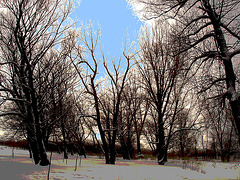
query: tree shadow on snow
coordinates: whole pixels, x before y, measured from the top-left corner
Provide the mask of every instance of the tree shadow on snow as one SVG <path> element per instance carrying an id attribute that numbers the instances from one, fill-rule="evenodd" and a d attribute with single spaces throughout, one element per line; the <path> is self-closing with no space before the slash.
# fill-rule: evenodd
<path id="1" fill-rule="evenodd" d="M 6 159 L 7 160 L 1 159 L 0 160 L 0 171 L 1 179 L 4 180 L 13 180 L 26 179 L 26 176 L 32 174 L 36 171 L 42 171 L 46 170 L 47 173 L 48 167 L 48 166 L 43 167 L 43 166 L 36 165 L 34 164 L 35 163 L 31 164 L 26 163 L 18 162 L 14 159 L 10 161 Z M 47 174 L 46 175 L 47 177 Z"/>

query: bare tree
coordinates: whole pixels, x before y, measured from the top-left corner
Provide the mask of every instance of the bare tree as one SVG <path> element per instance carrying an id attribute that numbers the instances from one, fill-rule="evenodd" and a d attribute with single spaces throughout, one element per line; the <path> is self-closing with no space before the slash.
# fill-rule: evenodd
<path id="1" fill-rule="evenodd" d="M 72 61 L 78 73 L 78 75 L 84 87 L 86 92 L 89 96 L 94 106 L 94 109 L 90 115 L 95 121 L 102 141 L 106 164 L 115 164 L 115 160 L 116 154 L 115 145 L 116 143 L 119 114 L 120 110 L 121 98 L 127 75 L 130 68 L 130 57 L 124 53 L 124 58 L 125 56 L 127 62 L 127 66 L 123 75 L 121 74 L 120 63 L 117 65 L 113 62 L 113 74 L 107 65 L 103 52 L 97 51 L 102 54 L 103 65 L 107 73 L 108 78 L 111 85 L 109 89 L 110 96 L 110 100 L 109 104 L 113 107 L 106 107 L 105 116 L 106 114 L 105 120 L 106 124 L 104 123 L 103 119 L 104 113 L 103 108 L 103 103 L 101 103 L 101 98 L 102 94 L 100 92 L 100 82 L 97 78 L 99 65 L 100 60 L 96 54 L 97 46 L 99 46 L 100 36 L 100 28 L 95 33 L 91 24 L 88 29 L 82 29 L 82 30 L 78 37 L 80 42 L 83 43 L 83 47 L 76 43 L 76 54 L 75 59 L 72 57 Z M 82 71 L 81 69 L 85 68 L 85 71 Z M 108 121 L 109 126 L 106 126 Z M 107 114 L 111 113 L 110 116 Z M 89 55 L 90 57 L 86 56 Z"/>
<path id="2" fill-rule="evenodd" d="M 192 64 L 198 64 L 202 65 L 206 62 L 211 62 L 215 61 L 223 64 L 224 70 L 224 77 L 215 77 L 211 82 L 204 90 L 211 89 L 215 84 L 220 82 L 225 84 L 227 91 L 222 94 L 222 97 L 228 99 L 232 110 L 232 112 L 239 136 L 240 138 L 240 99 L 238 85 L 238 78 L 236 72 L 237 71 L 233 66 L 233 60 L 239 63 L 238 56 L 240 52 L 239 41 L 240 40 L 239 33 L 239 12 L 240 2 L 237 0 L 217 0 L 213 1 L 207 0 L 185 0 L 181 1 L 177 0 L 162 0 L 158 1 L 154 0 L 133 0 L 129 2 L 142 4 L 143 9 L 140 11 L 145 19 L 154 19 L 156 18 L 180 25 L 177 29 L 179 37 L 185 37 L 187 40 L 187 46 L 183 47 L 181 52 L 188 51 L 195 51 L 193 58 Z M 197 51 L 198 55 L 195 54 Z"/>
<path id="3" fill-rule="evenodd" d="M 137 62 L 138 68 L 141 75 L 143 79 L 143 86 L 145 91 L 148 95 L 149 101 L 152 107 L 151 109 L 152 113 L 152 118 L 155 130 L 154 129 L 155 142 L 151 142 L 156 144 L 156 149 L 158 156 L 158 163 L 163 165 L 166 160 L 167 156 L 167 151 L 165 141 L 165 134 L 164 129 L 169 118 L 168 115 L 171 108 L 168 108 L 175 102 L 171 102 L 171 98 L 173 94 L 176 83 L 177 78 L 181 71 L 184 64 L 183 56 L 173 56 L 173 51 L 177 48 L 175 48 L 173 43 L 171 43 L 170 36 L 162 29 L 158 23 L 151 29 L 145 29 L 144 33 L 141 37 L 139 44 L 141 53 Z"/>
<path id="4" fill-rule="evenodd" d="M 88 115 L 93 118 L 96 121 L 97 125 L 101 138 L 101 139 L 103 146 L 103 152 L 104 150 L 106 164 L 110 163 L 108 144 L 107 143 L 105 134 L 104 130 L 102 126 L 101 119 L 100 106 L 98 90 L 98 85 L 96 82 L 96 78 L 98 71 L 98 60 L 96 59 L 95 52 L 100 36 L 100 30 L 99 28 L 96 34 L 95 38 L 92 25 L 88 31 L 84 29 L 83 30 L 82 34 L 79 35 L 79 37 L 80 41 L 84 43 L 84 47 L 78 46 L 76 46 L 76 58 L 80 58 L 79 59 L 75 59 L 72 55 L 72 62 L 77 71 L 79 77 L 84 87 L 86 92 L 92 99 L 94 105 L 94 109 L 92 113 Z M 90 60 L 86 59 L 86 58 L 83 53 L 85 50 L 90 56 L 93 65 L 91 65 Z M 83 66 L 84 64 L 85 66 L 86 71 L 84 72 L 80 71 L 82 67 L 77 66 L 79 64 Z M 75 41 L 75 39 L 72 40 Z"/>
<path id="5" fill-rule="evenodd" d="M 140 141 L 140 137 L 142 134 L 145 118 L 143 117 L 143 113 L 146 108 L 147 107 L 143 107 L 143 102 L 145 102 L 143 96 L 143 89 L 141 92 L 140 87 L 141 85 L 138 78 L 142 78 L 137 74 L 136 67 L 134 70 L 134 68 L 130 70 L 129 71 L 123 92 L 122 97 L 121 103 L 119 123 L 118 134 L 118 138 L 121 145 L 122 154 L 124 159 L 130 159 L 133 157 L 134 153 L 134 148 L 133 144 L 136 139 L 137 144 L 137 148 L 140 155 L 141 154 Z"/>
<path id="6" fill-rule="evenodd" d="M 139 156 L 141 153 L 141 145 L 140 140 L 141 142 L 141 136 L 143 133 L 144 126 L 146 121 L 149 109 L 150 104 L 148 99 L 146 97 L 145 91 L 143 87 L 142 86 L 142 78 L 140 74 L 138 74 L 138 71 L 136 67 L 135 67 L 130 75 L 128 83 L 129 88 L 125 88 L 126 93 L 124 97 L 126 97 L 126 103 L 128 103 L 128 112 L 129 110 L 128 116 L 133 123 L 134 130 L 136 138 L 135 137 L 137 144 L 137 152 Z"/>
<path id="7" fill-rule="evenodd" d="M 109 127 L 112 129 L 108 129 L 105 131 L 112 131 L 112 135 L 110 145 L 110 164 L 115 164 L 115 160 L 116 154 L 115 145 L 117 136 L 117 132 L 119 120 L 120 108 L 122 101 L 122 96 L 125 85 L 128 72 L 130 68 L 130 57 L 124 53 L 124 55 L 126 59 L 126 68 L 124 73 L 123 74 L 123 75 L 120 74 L 121 70 L 120 68 L 121 64 L 121 62 L 120 60 L 117 66 L 114 62 L 113 64 L 113 68 L 114 70 L 112 74 L 109 69 L 109 68 L 106 63 L 106 61 L 104 61 L 104 66 L 110 79 L 111 88 L 112 98 L 112 103 L 111 103 L 113 107 L 112 110 L 112 122 L 111 120 L 112 127 Z"/>
<path id="8" fill-rule="evenodd" d="M 205 130 L 210 134 L 210 141 L 214 141 L 211 143 L 214 143 L 215 155 L 216 157 L 216 153 L 219 153 L 222 161 L 226 161 L 225 160 L 229 161 L 230 159 L 230 155 L 233 150 L 234 142 L 233 144 L 234 138 L 235 140 L 234 135 L 236 134 L 235 130 L 236 130 L 234 122 L 229 105 L 228 103 L 227 105 L 226 99 L 222 99 L 220 95 L 224 92 L 222 87 L 215 86 L 212 90 L 211 92 L 201 94 L 203 95 L 201 103 L 202 109 L 202 115 L 204 118 L 206 123 L 206 127 L 209 127 Z M 214 96 L 219 96 L 219 98 L 211 98 Z"/>
<path id="9" fill-rule="evenodd" d="M 67 27 L 62 26 L 64 22 L 71 10 L 72 5 L 72 1 L 46 0 L 41 1 L 31 0 L 19 0 L 15 1 L 3 0 L 0 5 L 1 5 L 0 39 L 1 47 L 1 73 L 2 77 L 1 86 L 1 90 L 4 102 L 14 103 L 17 107 L 17 111 L 11 112 L 9 111 L 1 113 L 1 116 L 10 115 L 14 115 L 20 118 L 26 129 L 29 143 L 32 151 L 35 163 L 42 165 L 47 165 L 50 163 L 47 157 L 44 142 L 41 116 L 42 110 L 42 106 L 41 102 L 44 94 L 38 94 L 37 88 L 39 87 L 38 70 L 42 63 L 46 54 L 54 47 Z"/>

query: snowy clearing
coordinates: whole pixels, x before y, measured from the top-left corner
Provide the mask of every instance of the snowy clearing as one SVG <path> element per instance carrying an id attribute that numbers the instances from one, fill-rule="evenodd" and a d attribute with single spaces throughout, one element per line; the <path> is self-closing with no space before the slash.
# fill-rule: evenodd
<path id="1" fill-rule="evenodd" d="M 105 165 L 104 160 L 96 157 L 81 158 L 81 166 L 79 166 L 80 160 L 79 157 L 77 162 L 78 166 L 75 172 L 76 156 L 69 156 L 69 160 L 63 160 L 62 155 L 55 153 L 53 153 L 51 166 L 50 179 L 58 180 L 63 179 L 101 179 L 105 180 L 120 179 L 118 180 L 127 179 L 134 179 L 138 180 L 145 179 L 149 180 L 156 179 L 166 179 L 170 180 L 187 179 L 239 179 L 240 175 L 240 165 L 237 163 L 220 163 L 197 161 L 193 161 L 183 162 L 179 160 L 171 160 L 164 166 L 159 166 L 154 160 L 126 160 L 118 159 L 115 165 Z M 14 159 L 12 156 L 12 149 L 4 146 L 0 146 L 0 166 L 1 180 L 9 179 L 13 180 L 22 179 L 47 179 L 48 171 L 49 166 L 42 167 L 33 163 L 28 154 L 28 151 L 24 150 L 14 149 Z"/>

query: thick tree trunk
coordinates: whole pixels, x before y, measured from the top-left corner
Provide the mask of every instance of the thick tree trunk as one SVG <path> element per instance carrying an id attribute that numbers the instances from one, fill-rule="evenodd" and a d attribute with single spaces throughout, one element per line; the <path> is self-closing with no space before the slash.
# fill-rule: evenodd
<path id="1" fill-rule="evenodd" d="M 40 158 L 38 145 L 36 141 L 32 139 L 32 141 L 31 139 L 29 143 L 31 147 L 31 150 L 33 158 L 35 164 L 38 164 L 39 163 L 41 159 Z"/>
<path id="2" fill-rule="evenodd" d="M 140 136 L 138 133 L 139 132 L 136 132 L 136 136 L 137 146 L 137 151 L 140 156 L 141 153 L 141 149 Z"/>
<path id="3" fill-rule="evenodd" d="M 27 106 L 28 116 L 27 133 L 28 137 L 27 139 L 31 149 L 32 154 L 35 164 L 39 164 L 43 166 L 47 165 L 51 164 L 50 163 L 47 156 L 45 146 L 43 141 L 43 137 L 41 124 L 39 118 L 39 116 L 37 112 L 36 100 L 32 94 L 31 93 L 32 100 L 32 102 L 31 106 Z M 27 92 L 29 91 L 25 91 L 27 97 L 29 98 L 30 96 L 31 95 Z"/>
<path id="4" fill-rule="evenodd" d="M 213 25 L 214 30 L 215 34 L 215 39 L 220 50 L 220 54 L 225 68 L 226 81 L 228 92 L 228 98 L 230 102 L 230 104 L 236 127 L 237 127 L 238 132 L 237 132 L 239 140 L 239 145 L 240 143 L 240 98 L 235 86 L 236 80 L 236 75 L 235 75 L 232 62 L 231 57 L 229 57 L 229 53 L 226 41 L 226 39 L 220 25 L 219 17 L 213 9 L 210 4 L 208 0 L 202 0 L 203 5 Z"/>
<path id="5" fill-rule="evenodd" d="M 108 145 L 106 141 L 105 131 L 104 133 L 101 122 L 99 106 L 99 102 L 95 86 L 94 85 L 94 78 L 91 78 L 91 85 L 93 92 L 94 99 L 95 103 L 96 116 L 96 120 L 97 124 L 101 139 L 103 146 L 104 154 L 105 158 L 105 162 L 106 164 L 110 164 L 109 152 Z"/>
<path id="6" fill-rule="evenodd" d="M 103 146 L 104 154 L 105 158 L 105 162 L 106 164 L 110 164 L 109 152 L 108 145 L 106 141 L 106 137 L 102 128 L 100 120 L 100 116 L 99 109 L 97 111 L 97 122 L 100 135 Z"/>
<path id="7" fill-rule="evenodd" d="M 239 145 L 240 143 L 240 97 L 237 97 L 239 98 L 233 101 L 230 101 L 230 103 L 232 111 L 233 116 L 235 121 L 235 126 L 236 124 L 237 130 L 239 132 L 237 132 L 239 140 Z"/>
<path id="8" fill-rule="evenodd" d="M 184 148 L 182 140 L 182 137 L 180 140 L 180 154 L 181 158 L 184 158 L 185 157 Z"/>
<path id="9" fill-rule="evenodd" d="M 41 166 L 45 166 L 50 164 L 50 160 L 49 162 L 46 152 L 45 145 L 43 140 L 42 127 L 40 122 L 39 117 L 38 115 L 34 113 L 35 115 L 34 120 L 36 127 L 36 137 L 38 148 L 39 153 L 40 157 L 40 164 Z"/>
<path id="10" fill-rule="evenodd" d="M 26 127 L 27 127 L 27 139 L 31 153 L 35 164 L 38 164 L 40 162 L 41 158 L 40 159 L 39 149 L 37 141 L 36 133 L 34 131 L 35 128 L 33 127 L 33 123 L 28 120 L 28 123 Z"/>
<path id="11" fill-rule="evenodd" d="M 32 150 L 30 142 L 30 138 L 28 136 L 27 141 L 27 142 L 29 153 L 29 157 L 32 158 L 33 158 L 32 154 Z"/>
<path id="12" fill-rule="evenodd" d="M 118 120 L 119 111 L 121 95 L 120 93 L 117 98 L 117 101 L 114 115 L 113 116 L 113 131 L 112 140 L 110 148 L 110 164 L 115 164 L 116 156 L 116 146 L 115 148 L 117 134 Z"/>
<path id="13" fill-rule="evenodd" d="M 129 148 L 125 141 L 124 129 L 123 126 L 120 126 L 121 130 L 119 131 L 121 132 L 119 136 L 120 144 L 121 144 L 121 148 L 123 159 L 130 159 L 129 150 L 128 151 Z"/>
<path id="14" fill-rule="evenodd" d="M 112 140 L 110 148 L 110 164 L 115 164 L 116 156 L 116 149 L 115 145 L 116 141 L 116 136 L 117 130 L 115 129 L 114 128 L 113 133 Z"/>
<path id="15" fill-rule="evenodd" d="M 39 164 L 39 162 L 41 166 L 49 165 L 50 163 L 47 156 L 46 151 L 43 140 L 38 136 L 40 135 L 33 136 L 32 133 L 28 133 L 34 138 L 28 138 L 28 140 L 30 156 L 32 156 L 34 160 L 35 164 Z"/>
<path id="16" fill-rule="evenodd" d="M 165 156 L 166 153 L 163 145 L 161 144 L 163 143 L 158 143 L 157 148 L 158 162 L 159 165 L 164 165 L 164 164 L 166 161 L 167 160 Z"/>
<path id="17" fill-rule="evenodd" d="M 105 137 L 106 139 L 106 137 L 103 130 L 101 126 L 100 119 L 99 117 L 99 120 L 97 120 L 98 127 L 99 131 L 103 146 L 104 154 L 105 158 L 105 162 L 106 164 L 110 164 L 109 151 L 107 143 Z"/>
<path id="18" fill-rule="evenodd" d="M 46 152 L 45 145 L 43 140 L 43 136 L 41 123 L 40 121 L 38 112 L 37 107 L 37 101 L 34 95 L 32 94 L 33 117 L 34 119 L 33 121 L 36 127 L 36 139 L 38 147 L 38 152 L 40 156 L 40 164 L 41 166 L 45 166 L 50 164 L 50 160 L 49 162 Z"/>
<path id="19" fill-rule="evenodd" d="M 165 141 L 164 132 L 162 119 L 163 118 L 159 117 L 160 121 L 159 119 L 158 138 L 157 146 L 158 160 L 158 164 L 160 165 L 164 165 L 164 164 L 166 161 L 167 160 L 165 146 Z"/>
<path id="20" fill-rule="evenodd" d="M 221 149 L 221 161 L 224 162 L 225 160 L 225 155 L 224 150 Z"/>
<path id="21" fill-rule="evenodd" d="M 45 147 L 43 140 L 39 140 L 38 144 L 39 148 L 39 152 L 41 160 L 40 161 L 40 165 L 42 166 L 46 166 L 50 164 L 50 161 L 48 159 Z"/>
<path id="22" fill-rule="evenodd" d="M 121 147 L 123 159 L 130 159 L 128 152 L 128 149 L 126 143 L 125 143 L 123 135 L 120 137 L 120 139 Z"/>
<path id="23" fill-rule="evenodd" d="M 134 150 L 132 144 L 132 142 L 130 130 L 128 131 L 127 144 L 127 152 L 130 160 L 133 156 L 134 152 Z"/>
<path id="24" fill-rule="evenodd" d="M 27 109 L 28 111 L 28 119 L 29 124 L 27 126 L 28 139 L 32 152 L 35 164 L 41 163 L 39 164 L 43 166 L 51 164 L 50 163 L 47 156 L 45 146 L 43 141 L 43 137 L 41 123 L 39 117 L 39 115 L 37 109 L 37 101 L 32 91 L 31 95 L 32 103 L 30 107 L 29 105 Z M 30 94 L 27 92 L 29 91 L 25 91 L 27 97 L 30 97 Z"/>

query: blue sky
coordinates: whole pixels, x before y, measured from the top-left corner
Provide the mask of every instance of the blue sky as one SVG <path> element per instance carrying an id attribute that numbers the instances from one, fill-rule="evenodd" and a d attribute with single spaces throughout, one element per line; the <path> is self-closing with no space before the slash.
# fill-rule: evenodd
<path id="1" fill-rule="evenodd" d="M 137 41 L 137 35 L 140 28 L 143 24 L 138 18 L 139 17 L 134 16 L 132 11 L 130 7 L 125 0 L 81 0 L 80 6 L 73 12 L 71 16 L 74 20 L 78 19 L 82 23 L 86 24 L 87 23 L 92 22 L 96 29 L 98 23 L 101 28 L 101 45 L 103 46 L 105 54 L 107 57 L 111 56 L 112 58 L 119 59 L 124 44 L 124 40 L 126 36 L 126 32 L 128 34 L 128 38 L 132 41 Z"/>
<path id="2" fill-rule="evenodd" d="M 125 0 L 81 0 L 80 6 L 70 15 L 73 20 L 79 20 L 79 26 L 81 23 L 86 24 L 92 22 L 95 28 L 97 28 L 98 23 L 101 28 L 101 44 L 108 59 L 113 58 L 118 60 L 122 53 L 122 49 L 124 48 L 124 41 L 127 35 L 130 41 L 137 41 L 138 32 L 143 24 L 137 17 L 133 15 L 133 12 L 130 7 Z M 103 76 L 104 71 L 100 65 L 100 76 Z M 96 135 L 100 138 L 99 134 Z"/>

